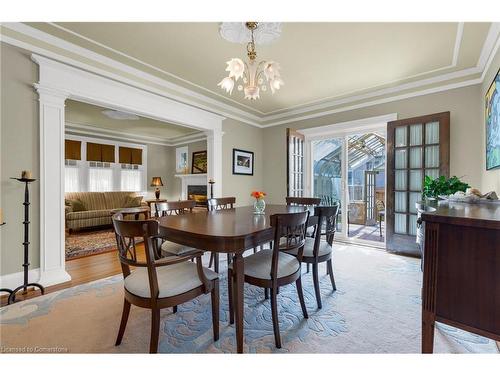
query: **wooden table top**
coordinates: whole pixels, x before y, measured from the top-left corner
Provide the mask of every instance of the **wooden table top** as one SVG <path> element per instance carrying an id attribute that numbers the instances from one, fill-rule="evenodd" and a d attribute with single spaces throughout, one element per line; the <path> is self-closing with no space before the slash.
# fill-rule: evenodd
<path id="1" fill-rule="evenodd" d="M 219 252 L 236 252 L 251 248 L 272 240 L 273 232 L 270 223 L 270 216 L 279 213 L 302 212 L 307 208 L 300 206 L 273 205 L 267 205 L 264 215 L 253 214 L 254 206 L 237 207 L 233 209 L 201 212 L 196 212 L 191 214 L 167 216 L 158 218 L 160 225 L 160 233 L 170 240 L 188 246 L 200 248 L 200 243 L 204 244 L 200 249 Z"/>
<path id="2" fill-rule="evenodd" d="M 422 219 L 427 222 L 438 222 L 458 225 L 480 227 L 496 229 L 500 229 L 500 202 L 463 203 L 462 202 L 440 201 L 437 206 L 435 212 L 426 212 L 422 214 Z"/>

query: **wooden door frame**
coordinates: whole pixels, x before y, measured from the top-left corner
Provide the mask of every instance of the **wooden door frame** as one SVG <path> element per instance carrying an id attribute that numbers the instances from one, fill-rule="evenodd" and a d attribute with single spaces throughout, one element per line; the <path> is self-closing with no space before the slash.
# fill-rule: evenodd
<path id="1" fill-rule="evenodd" d="M 422 137 L 422 170 L 425 170 L 425 124 L 431 122 L 438 121 L 440 125 L 439 128 L 439 170 L 440 174 L 449 178 L 450 144 L 450 111 L 397 120 L 388 122 L 387 129 L 386 147 L 387 151 L 386 158 L 387 162 L 386 175 L 386 189 L 387 193 L 386 198 L 386 213 L 385 218 L 386 222 L 386 226 L 385 230 L 387 249 L 395 251 L 397 249 L 391 249 L 391 242 L 395 235 L 394 230 L 395 214 L 394 210 L 395 164 L 394 144 L 395 140 L 395 129 L 399 126 L 408 126 L 414 124 L 423 124 Z M 410 132 L 408 130 L 407 135 L 407 143 L 409 147 Z M 407 187 L 410 182 L 408 174 L 407 176 Z M 409 203 L 409 193 L 407 199 L 407 206 Z M 409 218 L 407 218 L 407 228 L 408 226 Z"/>

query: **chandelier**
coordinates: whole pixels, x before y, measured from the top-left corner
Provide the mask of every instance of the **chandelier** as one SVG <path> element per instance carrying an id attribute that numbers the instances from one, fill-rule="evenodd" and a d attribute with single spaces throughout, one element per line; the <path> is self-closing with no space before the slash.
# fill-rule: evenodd
<path id="1" fill-rule="evenodd" d="M 227 62 L 226 70 L 230 73 L 218 85 L 231 95 L 234 87 L 241 77 L 243 83 L 237 86 L 237 91 L 243 91 L 246 99 L 255 100 L 260 98 L 260 91 L 265 92 L 269 89 L 274 94 L 284 83 L 280 76 L 280 67 L 278 63 L 273 61 L 256 61 L 257 55 L 255 48 L 254 31 L 258 26 L 258 22 L 246 22 L 245 25 L 251 32 L 251 39 L 247 45 L 247 51 L 248 61 L 244 61 L 239 58 L 233 58 Z"/>

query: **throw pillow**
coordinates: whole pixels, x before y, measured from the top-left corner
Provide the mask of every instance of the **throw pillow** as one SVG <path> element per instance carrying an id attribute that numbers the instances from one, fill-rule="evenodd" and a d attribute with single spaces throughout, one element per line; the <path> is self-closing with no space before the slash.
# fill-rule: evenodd
<path id="1" fill-rule="evenodd" d="M 84 203 L 79 199 L 66 199 L 65 201 L 65 205 L 70 206 L 72 212 L 76 212 L 85 211 L 86 209 Z"/>
<path id="2" fill-rule="evenodd" d="M 127 196 L 125 203 L 124 208 L 130 208 L 137 207 L 141 206 L 141 204 L 143 197 L 141 196 L 137 196 L 135 197 L 131 196 Z"/>

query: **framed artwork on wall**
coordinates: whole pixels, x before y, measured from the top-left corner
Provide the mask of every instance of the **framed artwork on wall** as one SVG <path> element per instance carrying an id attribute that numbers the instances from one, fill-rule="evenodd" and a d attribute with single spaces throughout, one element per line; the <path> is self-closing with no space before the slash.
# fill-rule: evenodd
<path id="1" fill-rule="evenodd" d="M 250 151 L 246 151 L 238 149 L 233 149 L 233 171 L 232 171 L 234 175 L 253 175 L 254 171 L 254 153 Z"/>
<path id="2" fill-rule="evenodd" d="M 192 157 L 192 174 L 202 174 L 207 173 L 207 150 L 203 151 L 193 152 Z"/>
<path id="3" fill-rule="evenodd" d="M 500 69 L 499 69 L 485 96 L 485 115 L 486 137 L 486 170 L 488 170 L 500 167 Z"/>
<path id="4" fill-rule="evenodd" d="M 176 148 L 176 172 L 185 174 L 188 173 L 188 148 L 189 147 L 185 146 L 184 147 L 180 147 Z"/>

